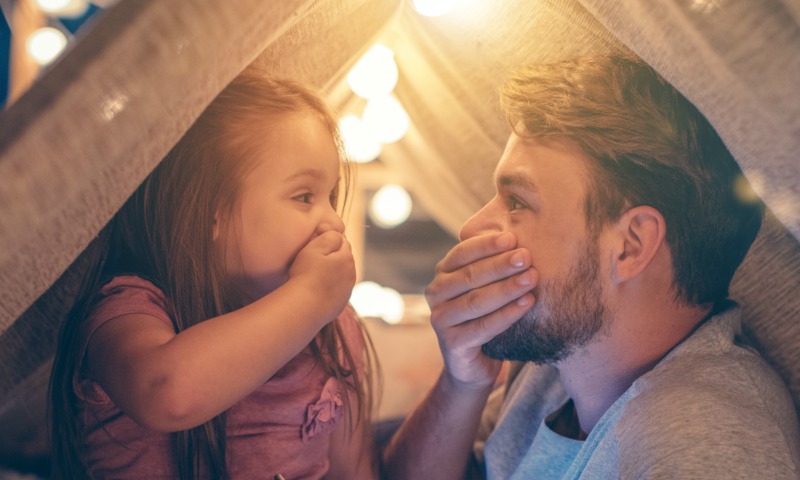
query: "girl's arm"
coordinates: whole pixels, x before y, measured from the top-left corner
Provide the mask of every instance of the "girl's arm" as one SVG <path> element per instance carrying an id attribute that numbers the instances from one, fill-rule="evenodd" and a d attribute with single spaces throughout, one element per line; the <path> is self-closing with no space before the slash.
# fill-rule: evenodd
<path id="1" fill-rule="evenodd" d="M 329 457 L 330 467 L 325 479 L 334 480 L 373 480 L 378 478 L 378 467 L 372 432 L 372 426 L 366 419 L 362 419 L 356 426 L 354 431 L 349 431 L 348 422 L 343 418 L 335 428 L 331 436 Z M 356 407 L 357 401 L 355 396 L 351 391 L 349 395 L 350 413 L 350 418 L 357 418 Z"/>
<path id="2" fill-rule="evenodd" d="M 155 317 L 135 314 L 114 318 L 98 328 L 89 341 L 86 360 L 90 376 L 98 382 L 114 402 L 134 420 L 149 429 L 166 432 L 187 429 L 201 424 L 229 408 L 260 386 L 307 345 L 324 325 L 333 320 L 346 305 L 355 277 L 352 255 L 344 237 L 333 231 L 313 239 L 296 259 L 286 283 L 262 298 L 238 310 L 197 324 L 176 335 L 170 326 Z"/>

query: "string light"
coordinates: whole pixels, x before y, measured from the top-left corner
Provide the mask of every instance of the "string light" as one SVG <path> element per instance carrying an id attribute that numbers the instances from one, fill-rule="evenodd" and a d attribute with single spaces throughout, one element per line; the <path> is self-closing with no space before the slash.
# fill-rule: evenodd
<path id="1" fill-rule="evenodd" d="M 394 88 L 397 82 L 399 74 L 393 51 L 384 45 L 378 43 L 369 49 L 355 65 L 347 75 L 346 80 L 352 91 L 357 95 L 366 99 L 388 95 Z"/>
<path id="2" fill-rule="evenodd" d="M 408 115 L 398 100 L 392 96 L 383 96 L 370 99 L 365 108 L 363 114 L 363 122 L 373 133 L 376 139 L 382 143 L 392 143 L 397 141 L 405 135 L 409 128 L 410 124 L 410 120 Z"/>
<path id="3" fill-rule="evenodd" d="M 353 307 L 360 316 L 365 317 L 381 318 L 388 323 L 393 324 L 397 324 L 402 320 L 404 313 L 404 301 L 402 297 L 396 290 L 382 286 L 377 283 L 370 281 L 363 281 L 356 285 L 353 289 L 350 300 Z"/>
<path id="4" fill-rule="evenodd" d="M 447 13 L 455 7 L 457 0 L 413 0 L 412 3 L 415 10 L 419 13 L 425 16 L 434 17 L 443 15 Z"/>
<path id="5" fill-rule="evenodd" d="M 84 15 L 88 9 L 89 5 L 88 0 L 36 0 L 36 3 L 40 10 L 48 14 L 61 17 L 74 18 L 80 17 Z"/>
<path id="6" fill-rule="evenodd" d="M 34 31 L 27 39 L 26 46 L 28 53 L 32 58 L 36 62 L 40 65 L 45 65 L 53 61 L 63 50 L 67 44 L 67 37 L 59 30 L 52 27 L 43 27 Z"/>
<path id="7" fill-rule="evenodd" d="M 404 188 L 398 185 L 389 184 L 380 188 L 374 195 L 371 200 L 369 213 L 374 223 L 383 228 L 393 228 L 405 222 L 409 217 L 412 210 L 412 201 L 410 196 Z"/>
<path id="8" fill-rule="evenodd" d="M 338 124 L 348 158 L 358 163 L 366 163 L 375 160 L 380 154 L 382 147 L 375 137 L 365 125 L 361 118 L 355 115 L 349 114 L 344 116 L 340 119 Z"/>

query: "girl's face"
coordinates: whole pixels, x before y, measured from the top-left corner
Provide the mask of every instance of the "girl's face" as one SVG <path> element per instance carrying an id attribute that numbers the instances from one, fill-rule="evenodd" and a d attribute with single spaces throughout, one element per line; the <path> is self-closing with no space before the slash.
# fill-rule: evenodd
<path id="1" fill-rule="evenodd" d="M 340 162 L 339 153 L 329 130 L 315 112 L 297 112 L 270 118 L 255 150 L 257 156 L 255 168 L 244 178 L 238 192 L 238 203 L 230 219 L 218 214 L 214 232 L 215 243 L 224 248 L 224 259 L 228 278 L 244 292 L 246 302 L 253 301 L 272 291 L 287 281 L 289 268 L 298 252 L 313 238 L 328 230 L 344 231 L 344 225 L 331 201 L 339 182 Z"/>

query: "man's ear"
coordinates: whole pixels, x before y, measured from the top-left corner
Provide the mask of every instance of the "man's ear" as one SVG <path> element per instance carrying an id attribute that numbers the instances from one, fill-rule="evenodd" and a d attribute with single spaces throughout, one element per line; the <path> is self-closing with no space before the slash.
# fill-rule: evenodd
<path id="1" fill-rule="evenodd" d="M 664 242 L 666 231 L 666 223 L 661 213 L 655 208 L 648 206 L 636 206 L 623 213 L 614 226 L 613 260 L 613 283 L 622 283 L 635 277 L 645 270 L 651 263 Z"/>

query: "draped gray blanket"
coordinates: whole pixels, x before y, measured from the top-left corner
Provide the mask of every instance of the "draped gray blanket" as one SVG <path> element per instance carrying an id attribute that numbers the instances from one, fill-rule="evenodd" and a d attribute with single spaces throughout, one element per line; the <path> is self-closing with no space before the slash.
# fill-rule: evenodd
<path id="1" fill-rule="evenodd" d="M 592 51 L 630 50 L 642 57 L 697 105 L 717 129 L 772 214 L 734 281 L 732 297 L 745 305 L 746 333 L 785 379 L 800 409 L 800 92 L 800 2 L 796 0 L 735 1 L 731 0 L 507 0 L 467 2 L 446 17 L 424 19 L 401 0 L 284 0 L 276 3 L 253 0 L 124 0 L 108 11 L 26 94 L 0 115 L 0 426 L 21 412 L 37 416 L 60 319 L 69 307 L 84 248 L 223 86 L 251 61 L 262 62 L 277 73 L 302 80 L 320 89 L 336 108 L 351 103 L 342 85 L 345 73 L 376 40 L 394 49 L 401 77 L 395 92 L 413 121 L 406 139 L 387 147 L 381 159 L 402 176 L 414 179 L 414 193 L 442 226 L 453 231 L 492 194 L 491 173 L 509 133 L 493 102 L 496 88 L 507 72 L 525 63 L 546 61 Z"/>

